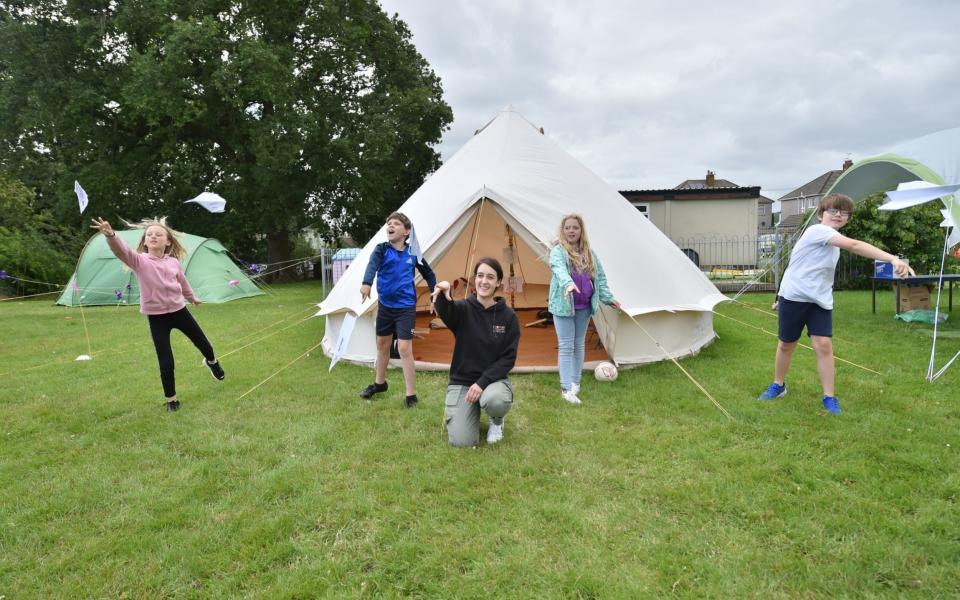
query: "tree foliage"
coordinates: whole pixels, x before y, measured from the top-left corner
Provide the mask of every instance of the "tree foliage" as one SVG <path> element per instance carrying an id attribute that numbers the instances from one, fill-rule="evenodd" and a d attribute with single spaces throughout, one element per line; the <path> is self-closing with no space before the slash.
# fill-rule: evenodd
<path id="1" fill-rule="evenodd" d="M 0 4 L 0 170 L 11 172 L 37 192 L 39 206 L 53 210 L 65 224 L 81 225 L 72 188 L 74 179 L 81 181 L 91 197 L 91 212 L 111 218 L 169 215 L 176 226 L 203 235 L 214 235 L 241 250 L 266 234 L 273 260 L 286 258 L 293 234 L 310 225 L 329 239 L 346 233 L 363 240 L 440 164 L 434 146 L 453 117 L 443 98 L 439 80 L 413 46 L 405 23 L 384 14 L 375 0 L 281 0 L 261 3 L 224 0 L 121 2 L 106 0 L 38 0 Z M 207 189 L 228 198 L 228 213 L 213 216 L 183 201 Z"/>
<path id="2" fill-rule="evenodd" d="M 74 257 L 80 248 L 79 237 L 72 231 L 57 224 L 48 211 L 38 210 L 34 205 L 34 194 L 20 182 L 0 174 L 0 273 L 0 294 L 14 295 L 52 292 L 55 288 L 49 284 L 61 285 L 67 281 L 74 265 Z"/>
<path id="3" fill-rule="evenodd" d="M 845 236 L 865 241 L 891 253 L 907 258 L 917 274 L 938 273 L 943 255 L 945 229 L 939 225 L 944 220 L 940 211 L 943 207 L 939 201 L 897 211 L 882 211 L 877 209 L 883 202 L 885 193 L 873 194 L 858 202 L 849 223 L 842 231 Z M 958 272 L 958 264 L 952 256 L 948 256 L 945 265 L 945 272 Z"/>

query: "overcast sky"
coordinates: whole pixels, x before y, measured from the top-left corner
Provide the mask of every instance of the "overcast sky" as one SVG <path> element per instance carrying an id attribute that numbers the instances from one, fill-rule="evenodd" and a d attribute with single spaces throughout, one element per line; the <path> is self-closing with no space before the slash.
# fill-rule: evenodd
<path id="1" fill-rule="evenodd" d="M 686 179 L 702 179 L 708 169 L 740 186 L 761 186 L 763 194 L 774 199 L 850 159 L 856 160 L 880 153 L 894 143 L 960 124 L 960 1 L 829 0 L 696 2 L 681 0 L 380 0 L 387 14 L 397 13 L 411 28 L 414 43 L 442 80 L 445 98 L 454 111 L 454 121 L 439 149 L 446 160 L 480 127 L 508 104 L 539 126 L 558 144 L 619 190 L 671 188 Z"/>

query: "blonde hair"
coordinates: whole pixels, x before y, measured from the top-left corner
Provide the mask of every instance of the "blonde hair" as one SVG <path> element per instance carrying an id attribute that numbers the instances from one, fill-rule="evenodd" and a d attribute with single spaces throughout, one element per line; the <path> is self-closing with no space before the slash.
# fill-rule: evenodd
<path id="1" fill-rule="evenodd" d="M 166 217 L 155 217 L 152 219 L 146 218 L 137 223 L 132 223 L 122 219 L 125 225 L 131 228 L 143 230 L 143 234 L 138 243 L 136 249 L 139 252 L 148 252 L 145 243 L 146 231 L 152 226 L 157 226 L 163 228 L 166 232 L 169 243 L 163 254 L 171 256 L 182 262 L 188 253 L 187 249 L 180 243 L 179 239 L 180 233 L 172 229 L 166 222 Z"/>
<path id="2" fill-rule="evenodd" d="M 559 229 L 558 243 L 564 250 L 567 256 L 568 262 L 578 271 L 582 273 L 588 274 L 592 277 L 596 277 L 596 270 L 591 249 L 582 216 L 578 214 L 574 213 L 562 217 Z M 564 224 L 571 219 L 577 220 L 581 230 L 580 245 L 579 252 L 567 241 L 564 232 Z"/>

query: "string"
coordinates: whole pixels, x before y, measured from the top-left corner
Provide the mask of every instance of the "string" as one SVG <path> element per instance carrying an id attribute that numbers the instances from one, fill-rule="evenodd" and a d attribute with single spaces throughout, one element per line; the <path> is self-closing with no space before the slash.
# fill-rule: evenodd
<path id="1" fill-rule="evenodd" d="M 743 325 L 763 332 L 778 338 L 778 334 L 771 332 L 759 327 L 720 313 L 714 310 L 713 314 L 729 319 Z M 869 368 L 847 360 L 834 355 L 834 359 L 838 361 L 843 362 L 877 375 L 882 376 L 882 373 Z M 810 350 L 814 350 L 811 346 L 798 342 L 799 346 Z"/>
<path id="2" fill-rule="evenodd" d="M 283 328 L 268 334 L 254 341 L 221 355 L 219 358 L 224 358 L 270 337 L 298 325 L 311 318 L 313 318 L 313 314 L 308 316 Z"/>
<path id="3" fill-rule="evenodd" d="M 274 377 L 307 355 L 322 344 L 322 341 L 316 344 L 299 356 L 288 363 L 256 385 L 240 396 L 235 400 L 238 401 L 242 399 Z"/>
<path id="4" fill-rule="evenodd" d="M 732 421 L 737 422 L 728 411 L 676 360 L 634 317 L 628 313 L 625 313 L 656 345 L 661 351 L 666 356 L 697 386 L 726 417 Z"/>

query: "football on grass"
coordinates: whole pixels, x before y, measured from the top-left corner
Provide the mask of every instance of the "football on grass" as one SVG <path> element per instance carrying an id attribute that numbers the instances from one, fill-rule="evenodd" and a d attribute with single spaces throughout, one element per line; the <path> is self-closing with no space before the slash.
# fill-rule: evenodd
<path id="1" fill-rule="evenodd" d="M 602 362 L 595 367 L 594 372 L 595 377 L 598 381 L 605 382 L 611 382 L 616 380 L 618 376 L 618 371 L 615 365 L 609 362 Z"/>

